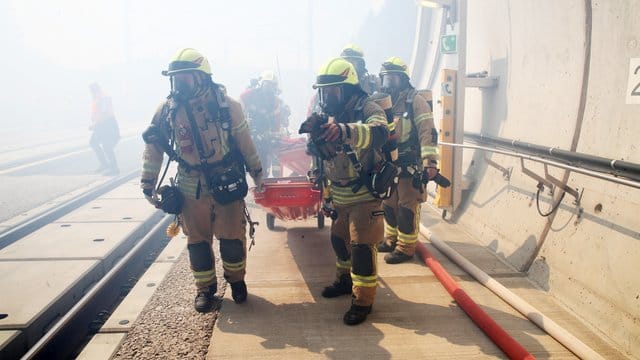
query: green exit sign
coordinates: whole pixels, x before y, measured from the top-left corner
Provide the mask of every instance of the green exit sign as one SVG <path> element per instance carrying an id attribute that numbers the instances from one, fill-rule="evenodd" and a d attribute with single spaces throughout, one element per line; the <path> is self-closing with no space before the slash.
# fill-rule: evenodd
<path id="1" fill-rule="evenodd" d="M 443 35 L 441 38 L 440 47 L 441 53 L 446 54 L 453 54 L 457 52 L 457 39 L 456 35 Z"/>

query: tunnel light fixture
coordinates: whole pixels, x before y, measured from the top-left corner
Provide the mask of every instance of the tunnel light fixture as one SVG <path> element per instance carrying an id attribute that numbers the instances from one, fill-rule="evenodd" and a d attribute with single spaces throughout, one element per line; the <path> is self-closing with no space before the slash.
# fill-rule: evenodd
<path id="1" fill-rule="evenodd" d="M 444 9 L 447 13 L 447 23 L 452 25 L 457 22 L 457 17 L 456 0 L 417 0 L 417 4 L 422 7 L 433 8 L 440 8 Z"/>
<path id="2" fill-rule="evenodd" d="M 418 3 L 420 6 L 434 8 L 449 8 L 453 7 L 453 4 L 454 0 L 419 0 Z"/>

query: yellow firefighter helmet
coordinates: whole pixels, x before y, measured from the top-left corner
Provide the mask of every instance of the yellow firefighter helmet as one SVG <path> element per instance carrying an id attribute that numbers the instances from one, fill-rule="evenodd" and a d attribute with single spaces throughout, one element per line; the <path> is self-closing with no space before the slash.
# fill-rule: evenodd
<path id="1" fill-rule="evenodd" d="M 200 71 L 211 76 L 211 70 L 210 65 L 206 57 L 196 50 L 192 48 L 185 48 L 178 51 L 171 60 L 168 70 L 162 72 L 163 75 L 168 76 L 181 72 L 190 71 Z"/>
<path id="2" fill-rule="evenodd" d="M 334 85 L 344 84 L 357 85 L 359 84 L 358 77 L 354 67 L 350 62 L 340 57 L 330 60 L 322 66 L 318 72 L 316 82 L 313 86 L 314 89 Z"/>
<path id="3" fill-rule="evenodd" d="M 364 56 L 363 50 L 358 46 L 352 43 L 348 43 L 342 50 L 340 56 L 344 58 L 358 58 L 362 59 Z"/>
<path id="4" fill-rule="evenodd" d="M 278 79 L 276 75 L 273 71 L 269 70 L 266 70 L 260 74 L 259 80 L 259 84 L 262 85 L 263 82 L 268 81 L 274 83 L 277 87 L 278 83 Z"/>
<path id="5" fill-rule="evenodd" d="M 406 75 L 407 78 L 410 78 L 410 76 L 407 65 L 401 58 L 397 57 L 391 57 L 384 62 L 381 67 L 380 73 L 380 77 L 386 74 L 395 73 L 400 73 Z"/>

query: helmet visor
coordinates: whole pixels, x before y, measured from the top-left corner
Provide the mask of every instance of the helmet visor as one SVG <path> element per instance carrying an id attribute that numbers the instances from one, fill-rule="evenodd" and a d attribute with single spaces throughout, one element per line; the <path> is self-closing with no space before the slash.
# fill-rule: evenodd
<path id="1" fill-rule="evenodd" d="M 347 78 L 347 76 L 343 75 L 339 75 L 328 74 L 324 75 L 319 75 L 317 76 L 317 80 L 313 87 L 315 88 L 319 88 L 331 85 L 339 84 L 344 82 Z"/>
<path id="2" fill-rule="evenodd" d="M 342 105 L 343 101 L 343 89 L 339 86 L 326 86 L 322 87 L 318 90 L 319 96 L 319 102 L 320 106 L 325 113 L 330 116 L 335 116 L 338 112 Z"/>
<path id="3" fill-rule="evenodd" d="M 199 70 L 201 65 L 197 63 L 189 61 L 174 61 L 169 64 L 168 70 L 162 72 L 162 74 L 166 76 L 170 76 L 176 73 L 182 72 L 186 71 Z"/>
<path id="4" fill-rule="evenodd" d="M 198 69 L 200 66 L 200 64 L 194 62 L 188 61 L 174 61 L 169 64 L 169 71 L 185 70 L 190 69 Z"/>
<path id="5" fill-rule="evenodd" d="M 189 72 L 179 72 L 171 75 L 170 79 L 172 96 L 179 101 L 185 101 L 193 97 L 195 93 L 196 85 L 196 80 L 194 74 Z"/>
<path id="6" fill-rule="evenodd" d="M 382 86 L 383 88 L 392 89 L 400 89 L 402 86 L 402 76 L 398 73 L 388 73 L 381 76 L 382 78 Z"/>

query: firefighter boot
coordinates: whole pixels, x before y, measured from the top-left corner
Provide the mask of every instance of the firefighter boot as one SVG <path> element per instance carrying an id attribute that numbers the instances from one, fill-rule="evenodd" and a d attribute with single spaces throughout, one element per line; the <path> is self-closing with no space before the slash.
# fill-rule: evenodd
<path id="1" fill-rule="evenodd" d="M 239 281 L 230 283 L 230 284 L 232 291 L 232 297 L 235 303 L 239 304 L 245 302 L 247 298 L 247 289 L 246 284 L 243 279 Z"/>
<path id="2" fill-rule="evenodd" d="M 326 298 L 332 298 L 343 295 L 347 295 L 352 293 L 352 284 L 351 275 L 347 273 L 348 274 L 341 274 L 339 279 L 335 280 L 333 284 L 329 286 L 324 288 L 322 292 L 322 296 Z"/>
<path id="3" fill-rule="evenodd" d="M 385 255 L 384 259 L 386 263 L 391 264 L 396 264 L 404 262 L 412 259 L 414 257 L 409 255 L 408 255 L 398 250 L 394 250 L 394 251 L 389 253 Z"/>
<path id="4" fill-rule="evenodd" d="M 198 312 L 204 313 L 210 311 L 217 300 L 218 300 L 215 294 L 218 285 L 214 284 L 206 288 L 199 289 L 196 296 L 194 304 L 195 310 Z"/>
<path id="5" fill-rule="evenodd" d="M 343 320 L 346 325 L 356 325 L 361 323 L 365 321 L 368 315 L 372 309 L 372 305 L 367 306 L 363 306 L 352 304 L 349 310 L 344 314 Z"/>
<path id="6" fill-rule="evenodd" d="M 378 244 L 377 248 L 378 252 L 385 253 L 389 253 L 395 250 L 395 243 L 390 245 L 385 241 L 384 241 L 379 244 Z"/>

